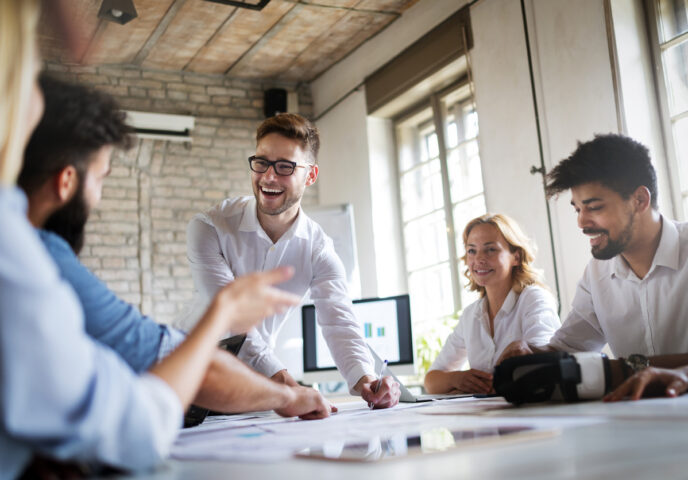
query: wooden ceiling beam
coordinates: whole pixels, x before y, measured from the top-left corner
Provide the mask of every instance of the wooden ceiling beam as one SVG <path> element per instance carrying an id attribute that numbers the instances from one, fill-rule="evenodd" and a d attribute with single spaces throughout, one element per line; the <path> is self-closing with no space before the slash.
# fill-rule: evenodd
<path id="1" fill-rule="evenodd" d="M 98 24 L 95 30 L 88 43 L 88 45 L 80 59 L 78 59 L 78 63 L 82 64 L 86 63 L 89 57 L 93 50 L 96 43 L 96 39 L 103 33 L 106 28 L 106 21 L 99 18 Z"/>
<path id="2" fill-rule="evenodd" d="M 143 62 L 148 56 L 160 38 L 165 32 L 178 12 L 186 2 L 188 0 L 174 0 L 163 17 L 158 24 L 145 43 L 134 58 L 132 63 L 136 65 L 141 66 Z"/>
<path id="3" fill-rule="evenodd" d="M 188 71 L 189 67 L 203 51 L 205 47 L 206 47 L 216 40 L 220 35 L 225 32 L 228 27 L 232 24 L 237 17 L 238 8 L 235 7 L 233 11 L 229 15 L 227 19 L 221 24 L 205 43 L 204 47 L 200 48 L 192 58 L 186 63 L 182 69 L 184 71 Z"/>
<path id="4" fill-rule="evenodd" d="M 263 36 L 248 49 L 225 71 L 225 75 L 229 75 L 232 69 L 242 62 L 250 62 L 254 56 L 258 54 L 262 47 L 268 43 L 274 36 L 292 20 L 297 17 L 299 12 L 304 8 L 305 4 L 296 4 L 286 13 L 281 17 L 279 21 L 274 24 Z"/>
<path id="5" fill-rule="evenodd" d="M 358 0 L 352 7 L 332 7 L 324 6 L 328 8 L 338 8 L 350 11 L 338 20 L 325 32 L 312 41 L 312 42 L 297 55 L 289 65 L 280 72 L 280 76 L 287 72 L 288 72 L 297 67 L 303 56 L 308 54 L 312 46 L 321 45 L 324 40 L 328 38 L 332 31 L 340 25 L 344 24 L 350 14 L 354 12 L 359 13 L 382 15 L 387 15 L 395 19 L 399 17 L 399 13 L 387 11 L 378 11 L 366 9 L 358 9 L 357 6 L 361 4 L 365 0 Z M 350 38 L 355 38 L 358 34 L 366 29 L 367 25 L 363 25 L 356 33 L 352 34 Z M 323 6 L 315 3 L 310 3 L 311 6 Z M 298 80 L 310 80 L 306 78 L 302 78 Z M 333 62 L 336 63 L 338 59 Z"/>

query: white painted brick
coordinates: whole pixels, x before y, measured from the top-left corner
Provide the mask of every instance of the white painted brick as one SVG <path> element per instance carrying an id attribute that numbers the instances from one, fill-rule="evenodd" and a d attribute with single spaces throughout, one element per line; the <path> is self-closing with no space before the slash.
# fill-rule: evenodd
<path id="1" fill-rule="evenodd" d="M 106 282 L 106 283 L 110 289 L 116 292 L 121 293 L 127 293 L 131 291 L 129 282 L 125 281 L 114 281 L 110 282 Z"/>
<path id="2" fill-rule="evenodd" d="M 104 270 L 117 269 L 122 269 L 127 268 L 125 259 L 121 258 L 102 258 L 102 266 Z"/>
<path id="3" fill-rule="evenodd" d="M 123 281 L 134 281 L 138 280 L 138 276 L 137 272 L 129 270 L 124 270 L 115 269 L 111 270 L 104 270 L 99 273 L 99 277 L 103 280 L 107 282 L 120 280 Z"/>
<path id="4" fill-rule="evenodd" d="M 104 268 L 107 268 L 105 264 L 105 259 L 102 259 L 102 264 L 100 258 L 90 257 L 86 257 L 84 258 L 80 258 L 81 263 L 89 269 L 93 271 L 101 268 L 101 263 Z"/>

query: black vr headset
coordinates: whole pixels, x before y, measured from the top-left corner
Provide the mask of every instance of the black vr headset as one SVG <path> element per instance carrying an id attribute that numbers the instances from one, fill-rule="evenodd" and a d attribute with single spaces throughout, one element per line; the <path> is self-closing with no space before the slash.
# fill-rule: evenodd
<path id="1" fill-rule="evenodd" d="M 597 399 L 609 392 L 611 384 L 611 375 L 609 361 L 606 355 L 594 352 L 584 352 L 572 354 L 561 352 L 549 352 L 509 358 L 494 368 L 493 385 L 496 393 L 515 405 L 553 400 L 562 400 L 568 402 Z"/>

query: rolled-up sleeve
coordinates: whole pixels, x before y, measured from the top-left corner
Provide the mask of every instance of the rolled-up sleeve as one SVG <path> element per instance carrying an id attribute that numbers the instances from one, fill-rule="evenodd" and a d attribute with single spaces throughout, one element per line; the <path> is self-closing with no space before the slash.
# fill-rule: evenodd
<path id="1" fill-rule="evenodd" d="M 173 327 L 167 326 L 163 330 L 162 338 L 158 352 L 157 359 L 158 362 L 173 352 L 186 338 L 186 333 Z"/>
<path id="2" fill-rule="evenodd" d="M 37 292 L 38 297 L 25 298 L 20 294 L 14 301 L 24 303 L 32 302 L 33 306 L 16 316 L 17 322 L 3 322 L 0 334 L 0 362 L 4 367 L 1 379 L 3 429 L 12 437 L 33 446 L 37 450 L 58 458 L 98 462 L 132 470 L 149 469 L 166 456 L 181 424 L 182 410 L 178 398 L 165 383 L 149 375 L 138 377 L 115 352 L 88 339 L 78 325 L 79 310 L 69 305 L 73 295 L 64 288 L 52 285 L 55 296 Z M 32 315 L 37 321 L 18 321 Z"/>

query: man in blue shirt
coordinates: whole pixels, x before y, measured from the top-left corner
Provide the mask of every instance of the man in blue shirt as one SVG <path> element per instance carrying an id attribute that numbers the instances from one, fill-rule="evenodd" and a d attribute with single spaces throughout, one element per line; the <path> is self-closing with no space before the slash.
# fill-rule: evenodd
<path id="1" fill-rule="evenodd" d="M 40 237 L 59 269 L 61 276 L 73 287 L 83 308 L 87 334 L 114 350 L 137 372 L 143 372 L 169 353 L 184 339 L 184 333 L 157 323 L 120 299 L 84 266 L 76 256 L 83 245 L 85 225 L 91 208 L 100 200 L 103 182 L 110 171 L 110 157 L 115 148 L 129 148 L 131 131 L 124 123 L 124 115 L 111 97 L 84 87 L 43 76 L 40 81 L 46 100 L 45 114 L 27 146 L 24 165 L 17 182 L 26 191 L 29 201 L 28 218 L 35 227 L 45 229 L 39 231 Z M 281 415 L 320 418 L 329 414 L 330 408 L 316 390 L 302 387 L 284 387 L 252 371 L 229 353 L 218 349 L 194 403 L 203 407 L 226 412 L 274 409 Z"/>

